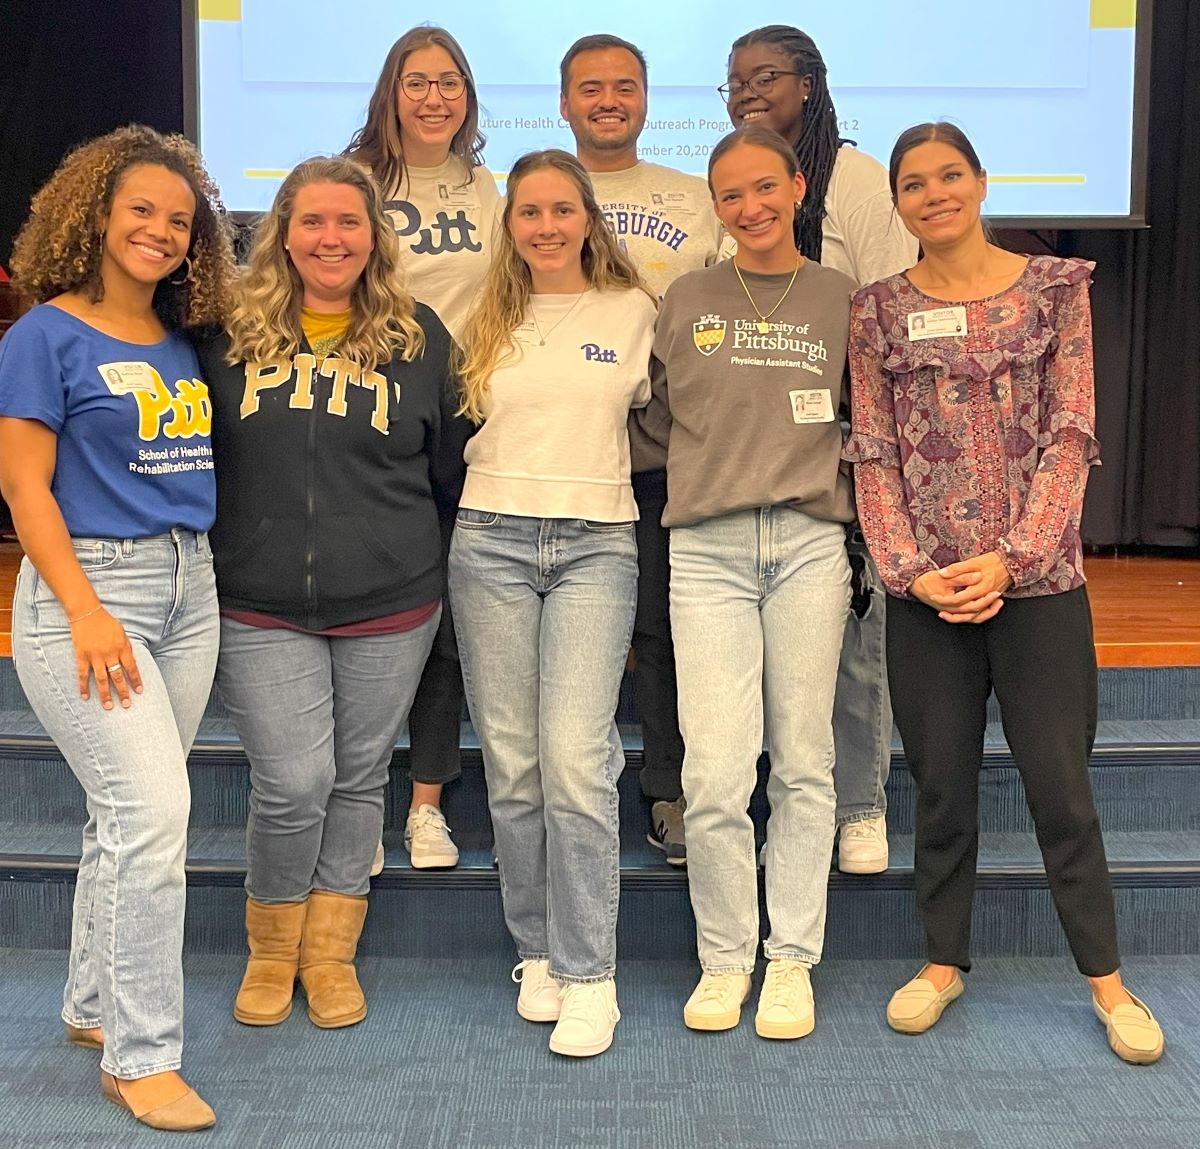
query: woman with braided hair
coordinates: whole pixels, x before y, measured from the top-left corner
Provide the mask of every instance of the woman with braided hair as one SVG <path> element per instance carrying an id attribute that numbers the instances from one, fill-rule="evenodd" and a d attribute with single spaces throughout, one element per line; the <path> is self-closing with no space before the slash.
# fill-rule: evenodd
<path id="1" fill-rule="evenodd" d="M 829 91 L 825 61 L 811 37 L 791 25 L 768 25 L 741 36 L 732 45 L 726 84 L 720 88 L 734 127 L 757 122 L 773 128 L 792 145 L 808 191 L 795 217 L 796 246 L 804 257 L 847 274 L 860 286 L 903 270 L 916 262 L 917 246 L 895 215 L 884 165 L 840 137 L 837 114 Z M 854 586 L 839 668 L 834 713 L 839 870 L 849 873 L 876 873 L 888 868 L 885 784 L 890 766 L 892 719 L 887 687 L 884 642 L 884 593 L 856 523 L 850 525 L 846 539 Z"/>

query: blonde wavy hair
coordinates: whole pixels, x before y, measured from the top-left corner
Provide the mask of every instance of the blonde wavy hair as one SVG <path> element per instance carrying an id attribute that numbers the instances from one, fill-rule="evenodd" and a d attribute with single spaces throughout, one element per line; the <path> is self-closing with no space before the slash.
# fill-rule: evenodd
<path id="1" fill-rule="evenodd" d="M 68 154 L 46 184 L 33 197 L 30 214 L 15 241 L 12 258 L 15 287 L 31 303 L 41 303 L 67 292 L 79 291 L 93 304 L 103 299 L 105 289 L 101 271 L 105 227 L 117 189 L 131 168 L 142 165 L 160 166 L 180 176 L 190 187 L 196 203 L 187 255 L 186 276 L 182 281 L 159 280 L 152 303 L 164 326 L 174 329 L 220 323 L 225 319 L 234 271 L 232 231 L 217 187 L 207 173 L 196 147 L 181 135 L 163 135 L 144 125 L 129 125 L 85 143 Z"/>
<path id="2" fill-rule="evenodd" d="M 354 135 L 344 153 L 370 168 L 386 196 L 402 190 L 407 174 L 397 103 L 400 77 L 407 57 L 414 52 L 432 46 L 442 47 L 451 57 L 466 80 L 466 90 L 462 97 L 466 102 L 465 120 L 450 142 L 450 153 L 463 161 L 467 183 L 474 181 L 474 167 L 481 165 L 486 138 L 479 130 L 479 106 L 475 80 L 462 48 L 454 37 L 442 27 L 420 24 L 406 32 L 393 44 L 386 57 L 368 106 L 366 122 Z"/>
<path id="3" fill-rule="evenodd" d="M 367 169 L 352 160 L 339 157 L 313 157 L 298 164 L 281 184 L 270 209 L 259 222 L 227 327 L 230 340 L 228 362 L 262 362 L 291 357 L 298 352 L 302 336 L 301 313 L 304 285 L 284 246 L 299 190 L 314 183 L 331 183 L 352 187 L 361 193 L 374 243 L 363 272 L 351 292 L 351 323 L 337 350 L 338 356 L 367 371 L 400 355 L 407 362 L 422 353 L 425 334 L 415 318 L 415 300 L 401 285 L 398 242 L 383 208 L 380 192 Z"/>
<path id="4" fill-rule="evenodd" d="M 461 348 L 456 350 L 455 365 L 461 381 L 461 401 L 459 412 L 478 424 L 483 422 L 483 407 L 493 372 L 502 362 L 520 355 L 511 333 L 526 317 L 532 292 L 531 270 L 517 251 L 511 233 L 511 217 L 521 181 L 531 173 L 550 169 L 565 175 L 578 190 L 590 227 L 582 247 L 581 264 L 590 289 L 639 289 L 655 299 L 616 240 L 597 203 L 589 175 L 574 156 L 557 148 L 530 152 L 517 160 L 509 173 L 502 228 L 497 239 L 493 259 L 478 300 L 466 322 Z"/>

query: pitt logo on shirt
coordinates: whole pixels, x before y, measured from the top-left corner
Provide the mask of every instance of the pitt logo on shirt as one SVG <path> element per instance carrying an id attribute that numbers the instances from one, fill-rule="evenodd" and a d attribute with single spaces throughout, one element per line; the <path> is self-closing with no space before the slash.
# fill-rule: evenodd
<path id="1" fill-rule="evenodd" d="M 615 364 L 619 362 L 616 351 L 612 349 L 602 349 L 597 343 L 588 343 L 580 346 L 585 356 L 585 361 Z"/>

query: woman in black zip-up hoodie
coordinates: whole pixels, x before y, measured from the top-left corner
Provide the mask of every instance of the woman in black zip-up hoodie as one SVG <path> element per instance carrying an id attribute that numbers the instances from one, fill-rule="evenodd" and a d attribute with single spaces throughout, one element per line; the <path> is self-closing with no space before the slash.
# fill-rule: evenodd
<path id="1" fill-rule="evenodd" d="M 235 1018 L 250 1025 L 274 1025 L 289 1015 L 298 972 L 313 1023 L 326 1028 L 355 1024 L 367 1013 L 352 963 L 365 917 L 370 870 L 382 829 L 383 791 L 396 738 L 403 727 L 442 611 L 443 561 L 439 520 L 454 513 L 464 473 L 463 448 L 470 424 L 454 414 L 457 391 L 449 379 L 450 338 L 437 316 L 398 287 L 396 240 L 370 175 L 352 160 L 317 158 L 303 162 L 288 176 L 259 227 L 227 331 L 201 350 L 213 403 L 218 515 L 212 534 L 222 621 L 217 683 L 250 760 L 251 792 L 247 837 L 246 920 L 250 959 L 234 1008 Z"/>

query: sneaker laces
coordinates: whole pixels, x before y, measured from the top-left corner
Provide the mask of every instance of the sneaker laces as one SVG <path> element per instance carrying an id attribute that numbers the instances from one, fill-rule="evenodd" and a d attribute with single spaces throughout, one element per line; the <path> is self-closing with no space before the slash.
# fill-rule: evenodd
<path id="1" fill-rule="evenodd" d="M 855 838 L 867 840 L 872 840 L 877 836 L 875 820 L 870 819 L 860 819 L 843 826 L 840 835 L 844 838 Z"/>
<path id="2" fill-rule="evenodd" d="M 770 975 L 764 981 L 760 999 L 760 1010 L 765 1011 L 778 1006 L 785 1008 L 791 1006 L 791 995 L 798 993 L 807 998 L 805 988 L 808 983 L 808 967 L 797 961 L 776 960 L 769 963 L 768 968 Z"/>
<path id="3" fill-rule="evenodd" d="M 705 974 L 702 978 L 696 992 L 696 1004 L 721 1003 L 725 997 L 731 983 L 730 978 L 735 975 L 727 974 Z"/>
<path id="4" fill-rule="evenodd" d="M 608 1010 L 608 1001 L 599 988 L 606 983 L 575 983 L 566 985 L 562 992 L 559 1022 L 573 1020 L 587 1022 L 593 1021 L 597 1014 Z"/>
<path id="5" fill-rule="evenodd" d="M 410 815 L 411 822 L 410 833 L 414 837 L 422 833 L 443 833 L 449 837 L 451 831 L 441 811 L 431 806 L 422 806 Z"/>
<path id="6" fill-rule="evenodd" d="M 511 980 L 517 984 L 521 984 L 524 979 L 525 971 L 536 963 L 538 959 L 525 959 L 518 962 L 511 972 Z"/>

